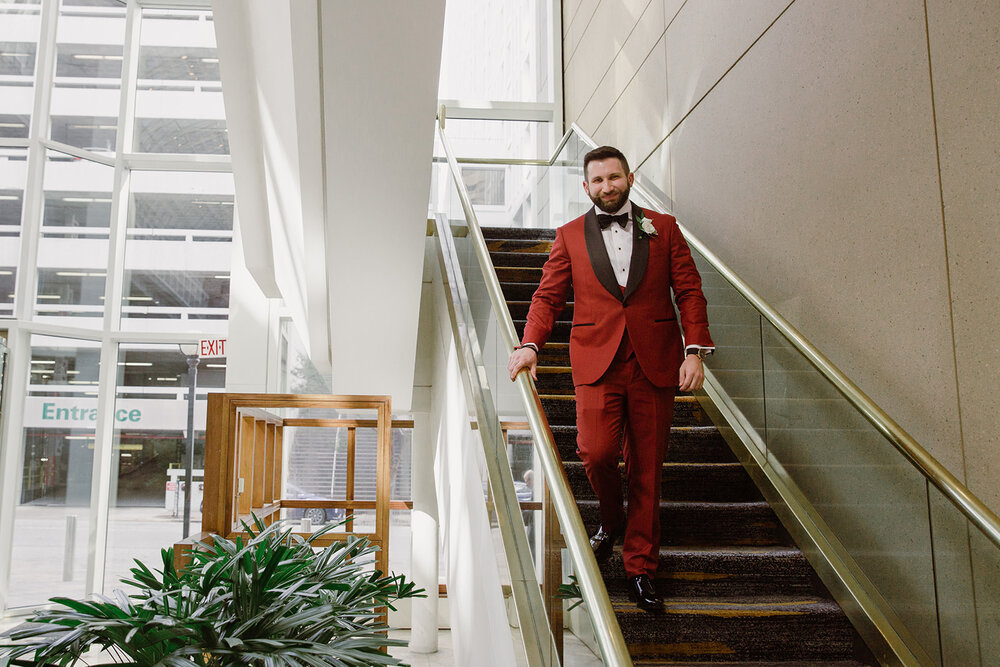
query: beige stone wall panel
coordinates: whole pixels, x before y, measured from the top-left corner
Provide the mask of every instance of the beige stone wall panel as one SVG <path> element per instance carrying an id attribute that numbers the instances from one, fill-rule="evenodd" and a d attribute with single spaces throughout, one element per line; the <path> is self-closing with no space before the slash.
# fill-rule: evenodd
<path id="1" fill-rule="evenodd" d="M 655 46 L 639 70 L 594 133 L 593 137 L 600 144 L 613 144 L 623 151 L 632 166 L 639 164 L 656 147 L 668 130 L 664 110 L 667 99 L 667 85 L 664 73 L 666 65 L 664 42 L 662 38 Z"/>
<path id="2" fill-rule="evenodd" d="M 927 1 L 928 27 L 922 0 L 829 2 L 817 0 L 743 2 L 662 0 L 663 37 L 643 57 L 641 51 L 653 33 L 644 14 L 593 90 L 567 100 L 567 120 L 575 120 L 599 141 L 621 146 L 639 172 L 667 194 L 682 219 L 953 472 L 996 509 L 1000 507 L 1000 460 L 994 386 L 1000 367 L 1000 311 L 993 306 L 1000 291 L 1000 235 L 995 232 L 1000 203 L 998 101 L 1000 97 L 1000 6 L 994 0 Z M 569 62 L 567 80 L 585 81 Z M 932 102 L 930 74 L 933 68 L 936 109 Z"/>
<path id="3" fill-rule="evenodd" d="M 602 0 L 580 0 L 579 5 L 564 28 L 563 55 L 563 65 L 564 71 L 568 66 L 581 42 L 584 33 L 588 27 L 599 5 Z M 564 13 L 564 21 L 566 16 Z"/>
<path id="4" fill-rule="evenodd" d="M 978 0 L 959 3 L 927 0 L 930 51 L 941 166 L 941 179 L 944 205 L 943 222 L 947 238 L 957 364 L 965 450 L 970 488 L 1000 512 L 1000 411 L 996 410 L 997 383 L 1000 376 L 1000 308 L 996 307 L 1000 286 L 1000 125 L 1000 4 L 994 0 Z"/>
<path id="5" fill-rule="evenodd" d="M 713 0 L 699 0 L 685 3 L 667 31 L 668 87 L 670 91 L 667 112 L 669 126 L 673 128 L 698 101 L 726 72 L 789 4 L 789 0 L 755 0 L 751 1 Z"/>
<path id="6" fill-rule="evenodd" d="M 649 2 L 622 46 L 617 52 L 609 68 L 594 67 L 590 75 L 592 84 L 596 83 L 596 87 L 591 89 L 591 95 L 584 104 L 579 114 L 574 114 L 577 123 L 590 134 L 594 132 L 648 57 L 663 33 L 663 5 L 661 0 L 654 0 Z M 579 70 L 572 66 L 567 75 L 577 72 L 579 77 Z"/>
<path id="7" fill-rule="evenodd" d="M 828 3 L 797 1 L 672 136 L 674 201 L 677 213 L 753 286 L 949 468 L 961 471 L 943 236 L 938 198 L 935 150 L 921 3 Z"/>

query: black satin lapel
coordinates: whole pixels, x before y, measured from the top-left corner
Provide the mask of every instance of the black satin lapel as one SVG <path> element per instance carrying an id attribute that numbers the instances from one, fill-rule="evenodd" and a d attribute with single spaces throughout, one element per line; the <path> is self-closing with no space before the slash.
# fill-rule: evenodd
<path id="1" fill-rule="evenodd" d="M 638 287 L 647 269 L 649 253 L 649 235 L 642 234 L 637 220 L 642 211 L 640 207 L 633 203 L 632 207 L 633 233 L 633 246 L 628 278 L 623 299 L 627 300 Z"/>
<path id="2" fill-rule="evenodd" d="M 599 281 L 611 295 L 620 301 L 624 299 L 622 291 L 615 278 L 613 268 L 604 243 L 599 224 L 597 220 L 595 209 L 591 208 L 585 216 L 584 227 L 586 246 L 591 265 Z"/>

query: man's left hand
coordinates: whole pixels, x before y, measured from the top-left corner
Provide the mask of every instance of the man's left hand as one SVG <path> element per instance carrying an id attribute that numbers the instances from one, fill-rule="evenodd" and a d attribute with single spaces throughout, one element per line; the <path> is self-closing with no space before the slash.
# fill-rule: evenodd
<path id="1" fill-rule="evenodd" d="M 696 391 L 702 388 L 704 381 L 704 374 L 702 360 L 696 355 L 687 355 L 679 370 L 679 391 Z"/>

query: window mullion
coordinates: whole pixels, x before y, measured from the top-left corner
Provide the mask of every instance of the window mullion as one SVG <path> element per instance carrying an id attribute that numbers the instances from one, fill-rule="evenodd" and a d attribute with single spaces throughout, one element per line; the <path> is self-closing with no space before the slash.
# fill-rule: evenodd
<path id="1" fill-rule="evenodd" d="M 41 141 L 48 135 L 50 106 L 56 59 L 56 35 L 59 11 L 58 0 L 44 0 L 42 4 L 41 25 L 36 63 L 35 95 L 28 144 L 27 168 L 21 224 L 21 242 L 15 291 L 14 320 L 29 321 L 33 316 L 34 297 L 37 281 L 37 264 L 44 199 L 44 175 L 46 159 L 45 148 Z"/>
<path id="2" fill-rule="evenodd" d="M 0 450 L 0 619 L 5 615 L 9 595 L 14 531 L 15 511 L 20 500 L 24 451 L 22 434 L 27 384 L 30 372 L 30 346 L 31 334 L 19 327 L 15 321 L 8 330 L 8 345 L 10 349 L 5 374 L 7 389 L 4 398 L 1 438 L 4 445 Z"/>
<path id="3" fill-rule="evenodd" d="M 125 242 L 127 233 L 130 184 L 130 171 L 125 163 L 124 154 L 132 145 L 141 11 L 136 0 L 129 0 L 127 7 L 115 159 L 114 184 L 112 194 L 105 303 L 98 399 L 98 418 L 96 426 L 93 485 L 91 491 L 91 513 L 86 590 L 88 594 L 104 593 L 109 514 L 113 487 L 111 478 L 117 471 L 114 462 L 114 415 L 117 378 L 118 344 L 113 335 L 120 327 L 123 294 Z"/>

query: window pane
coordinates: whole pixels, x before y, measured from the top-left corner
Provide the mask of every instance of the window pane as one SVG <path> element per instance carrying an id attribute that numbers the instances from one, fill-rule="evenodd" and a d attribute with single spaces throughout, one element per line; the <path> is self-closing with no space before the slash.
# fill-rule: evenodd
<path id="1" fill-rule="evenodd" d="M 446 4 L 438 98 L 442 99 L 541 102 L 553 102 L 553 85 L 548 73 L 551 67 L 551 33 L 548 3 L 529 0 L 509 0 L 485 3 L 478 0 L 451 0 Z"/>
<path id="2" fill-rule="evenodd" d="M 0 148 L 0 318 L 8 318 L 13 316 L 15 284 L 20 248 L 20 231 L 27 163 L 25 149 Z"/>
<path id="3" fill-rule="evenodd" d="M 40 29 L 40 5 L 24 5 L 13 3 L 8 0 L 0 0 L 0 138 L 28 138 L 29 124 L 33 102 L 34 74 L 38 38 Z"/>
<path id="4" fill-rule="evenodd" d="M 126 243 L 122 327 L 126 331 L 184 331 L 223 336 L 227 332 L 234 193 L 232 175 L 228 173 L 136 172 L 131 177 L 131 212 Z"/>
<path id="5" fill-rule="evenodd" d="M 209 11 L 146 9 L 143 13 L 137 90 L 135 150 L 140 152 L 167 153 L 229 154 L 213 21 Z"/>
<path id="6" fill-rule="evenodd" d="M 184 474 L 187 458 L 188 370 L 187 357 L 177 344 L 124 344 L 119 347 L 115 419 L 115 455 L 113 459 L 111 507 L 109 518 L 106 591 L 119 587 L 119 580 L 128 574 L 134 557 L 153 567 L 160 562 L 160 551 L 183 538 Z M 197 370 L 194 418 L 194 441 L 193 494 L 191 504 L 191 533 L 201 530 L 201 508 L 207 393 L 225 389 L 225 362 L 221 359 L 201 360 Z"/>
<path id="7" fill-rule="evenodd" d="M 125 27 L 125 7 L 117 2 L 95 4 L 82 7 L 65 2 L 61 8 L 57 34 L 57 48 L 54 87 L 51 105 L 51 123 L 50 136 L 54 140 L 99 152 L 114 152 L 116 140 Z"/>
<path id="8" fill-rule="evenodd" d="M 105 165 L 75 158 L 49 150 L 44 179 L 45 196 L 41 238 L 39 242 L 38 269 L 38 283 L 35 310 L 37 319 L 74 325 L 99 328 L 102 324 L 111 204 L 111 191 L 115 169 Z"/>
<path id="9" fill-rule="evenodd" d="M 352 454 L 350 444 L 352 437 L 349 428 L 286 427 L 284 431 L 285 479 L 283 486 L 283 497 L 287 499 L 320 500 L 344 500 L 375 501 L 377 490 L 377 429 L 368 427 L 354 429 L 354 449 Z M 408 501 L 412 498 L 411 487 L 412 462 L 411 457 L 412 428 L 392 428 L 391 435 L 390 479 L 390 499 Z M 294 521 L 308 516 L 314 529 L 331 521 L 341 521 L 345 513 L 339 509 L 315 509 L 290 509 L 285 517 Z M 352 468 L 354 472 L 353 480 L 348 475 Z M 354 526 L 355 531 L 361 530 L 358 526 Z"/>
<path id="10" fill-rule="evenodd" d="M 9 603 L 12 607 L 39 604 L 56 595 L 81 597 L 84 593 L 96 415 L 100 343 L 36 335 L 32 337 L 30 376 L 24 414 L 23 465 L 21 493 L 15 512 Z"/>
<path id="11" fill-rule="evenodd" d="M 506 167 L 472 168 L 463 167 L 461 171 L 463 181 L 468 191 L 471 203 L 475 205 L 504 206 L 506 202 L 505 179 Z"/>

